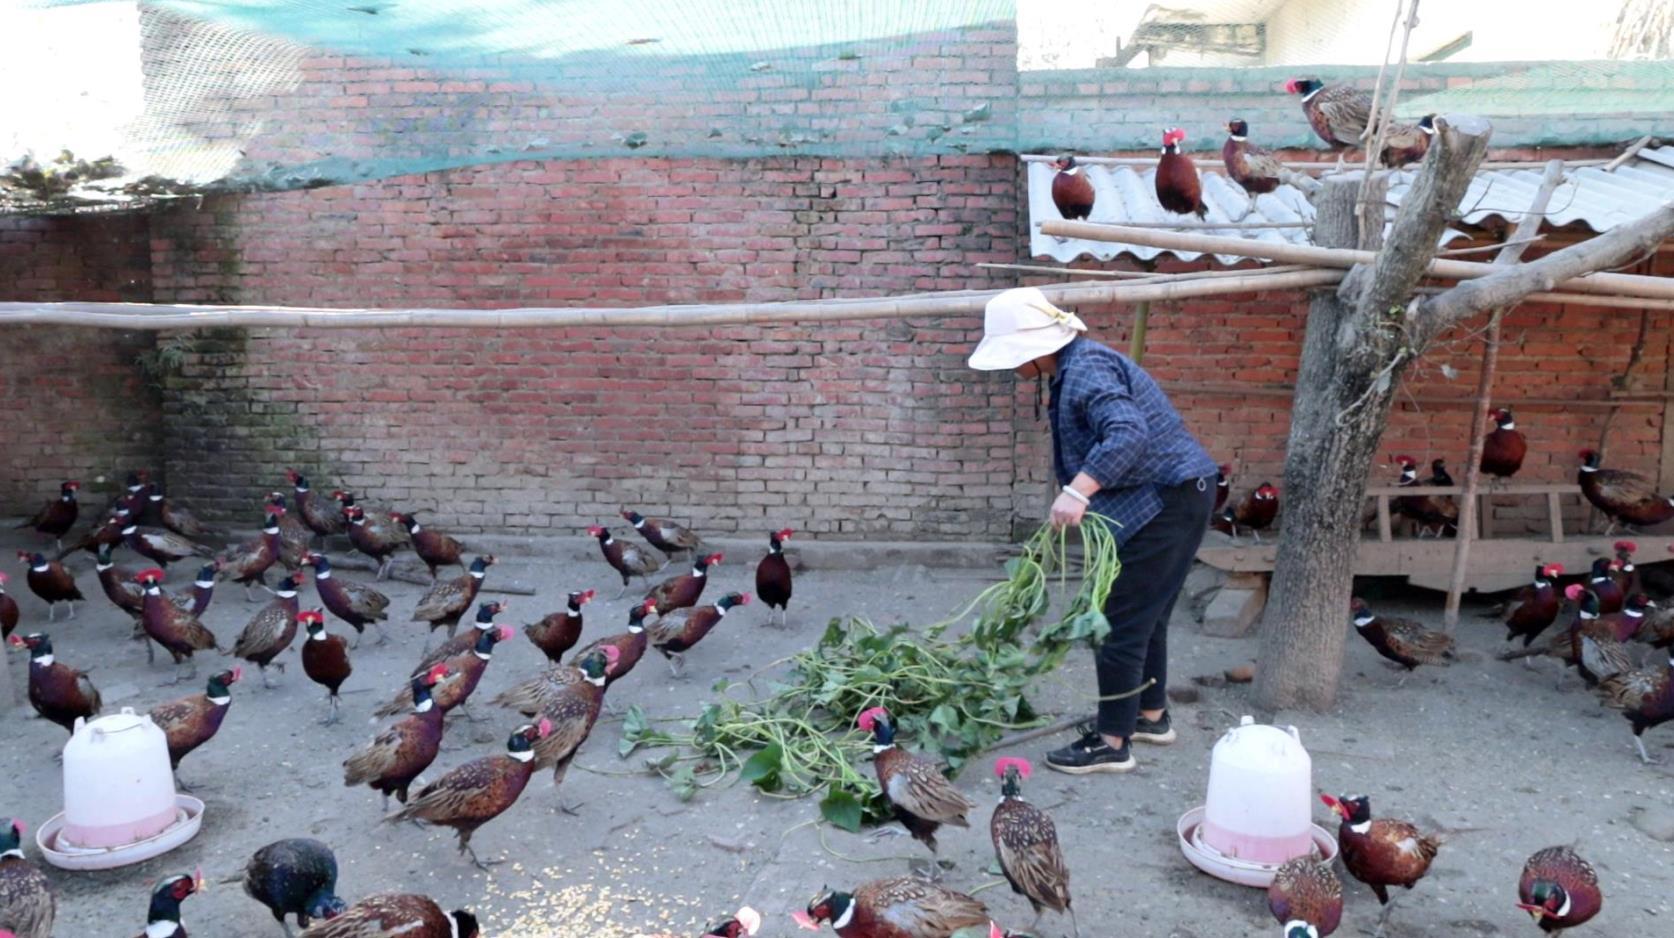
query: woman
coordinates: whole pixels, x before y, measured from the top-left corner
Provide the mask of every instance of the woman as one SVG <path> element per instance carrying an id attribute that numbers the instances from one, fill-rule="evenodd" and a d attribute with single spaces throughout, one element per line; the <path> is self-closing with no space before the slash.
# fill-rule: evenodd
<path id="1" fill-rule="evenodd" d="M 970 358 L 970 367 L 986 371 L 1013 370 L 1020 378 L 1049 380 L 1055 473 L 1061 489 L 1050 509 L 1050 521 L 1057 526 L 1077 526 L 1089 510 L 1114 520 L 1123 568 L 1103 609 L 1112 629 L 1095 657 L 1100 698 L 1127 693 L 1150 681 L 1140 694 L 1100 700 L 1096 724 L 1077 741 L 1048 755 L 1048 766 L 1070 774 L 1124 773 L 1136 768 L 1129 743 L 1171 744 L 1176 737 L 1166 709 L 1167 623 L 1204 533 L 1213 502 L 1216 465 L 1189 432 L 1154 380 L 1131 359 L 1082 335 L 1087 328 L 1079 318 L 1052 305 L 1037 288 L 1021 288 L 1002 292 L 986 306 L 984 337 Z"/>

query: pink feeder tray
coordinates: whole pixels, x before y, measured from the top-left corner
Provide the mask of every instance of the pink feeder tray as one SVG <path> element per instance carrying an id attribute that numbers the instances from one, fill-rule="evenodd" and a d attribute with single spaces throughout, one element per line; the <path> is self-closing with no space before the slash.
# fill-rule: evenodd
<path id="1" fill-rule="evenodd" d="M 1204 840 L 1203 835 L 1205 808 L 1201 805 L 1188 811 L 1177 821 L 1177 834 L 1181 850 L 1192 864 L 1209 875 L 1231 882 L 1253 887 L 1264 888 L 1268 887 L 1281 864 L 1257 862 L 1223 854 Z M 1316 824 L 1310 826 L 1313 848 L 1320 862 L 1329 864 L 1337 856 L 1339 847 L 1335 838 L 1323 828 Z"/>
<path id="2" fill-rule="evenodd" d="M 201 800 L 185 794 L 176 794 L 177 813 L 174 822 L 155 835 L 135 842 L 113 847 L 78 847 L 64 840 L 65 813 L 60 812 L 42 824 L 36 831 L 36 842 L 42 854 L 51 865 L 63 869 L 80 871 L 113 869 L 150 859 L 172 850 L 192 839 L 199 832 L 205 807 Z"/>

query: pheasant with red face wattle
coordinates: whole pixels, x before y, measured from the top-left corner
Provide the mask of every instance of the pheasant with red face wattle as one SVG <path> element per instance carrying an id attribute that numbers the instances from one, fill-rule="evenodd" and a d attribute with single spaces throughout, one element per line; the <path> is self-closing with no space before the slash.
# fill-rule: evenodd
<path id="1" fill-rule="evenodd" d="M 325 629 L 323 614 L 319 609 L 299 613 L 298 620 L 307 633 L 300 653 L 304 671 L 311 681 L 328 690 L 328 715 L 320 721 L 324 725 L 335 724 L 340 718 L 340 686 L 352 673 L 347 644 L 341 636 L 331 635 Z"/>
<path id="2" fill-rule="evenodd" d="M 447 914 L 434 900 L 420 894 L 392 894 L 372 895 L 353 904 L 342 914 L 328 921 L 317 922 L 304 933 L 303 938 L 479 938 L 481 933 L 476 915 L 459 908 Z"/>
<path id="3" fill-rule="evenodd" d="M 1023 798 L 1020 785 L 1033 771 L 1027 759 L 1003 757 L 995 761 L 995 770 L 1001 781 L 1001 800 L 991 815 L 991 838 L 1001 870 L 1014 892 L 1028 899 L 1036 915 L 1032 928 L 1036 928 L 1045 909 L 1070 915 L 1074 934 L 1080 936 L 1069 891 L 1069 874 L 1053 821 L 1049 815 Z"/>
<path id="4" fill-rule="evenodd" d="M 621 509 L 621 516 L 632 525 L 651 546 L 672 557 L 679 554 L 696 555 L 704 546 L 702 539 L 696 532 L 687 527 L 670 520 L 646 517 L 627 509 Z"/>
<path id="5" fill-rule="evenodd" d="M 1622 609 L 1617 613 L 1601 616 L 1601 621 L 1609 626 L 1616 641 L 1623 643 L 1636 639 L 1647 623 L 1648 615 L 1653 605 L 1648 596 L 1642 593 L 1635 593 L 1627 597 Z"/>
<path id="6" fill-rule="evenodd" d="M 450 673 L 445 665 L 437 665 L 410 682 L 412 709 L 410 715 L 386 729 L 344 762 L 344 783 L 347 788 L 365 784 L 382 794 L 383 810 L 387 811 L 389 796 L 393 793 L 401 803 L 406 804 L 409 785 L 436 759 L 443 735 L 444 711 L 435 705 L 431 690 Z"/>
<path id="7" fill-rule="evenodd" d="M 1516 429 L 1516 423 L 1511 411 L 1506 408 L 1497 408 L 1489 413 L 1496 427 L 1486 435 L 1479 465 L 1481 471 L 1490 477 L 1490 484 L 1497 484 L 1513 476 L 1520 470 L 1527 453 L 1527 441 L 1523 434 Z"/>
<path id="8" fill-rule="evenodd" d="M 1503 620 L 1507 628 L 1506 641 L 1511 642 L 1521 637 L 1525 649 L 1555 621 L 1561 604 L 1558 590 L 1555 585 L 1555 578 L 1564 572 L 1560 564 L 1547 564 L 1536 568 L 1533 581 L 1530 585 L 1523 587 L 1503 611 Z"/>
<path id="9" fill-rule="evenodd" d="M 56 915 L 56 898 L 47 876 L 24 856 L 23 845 L 26 828 L 23 821 L 8 818 L 0 828 L 0 935 L 12 934 L 20 938 L 50 938 Z"/>
<path id="10" fill-rule="evenodd" d="M 606 674 L 618 655 L 612 646 L 603 646 L 583 657 L 574 670 L 576 679 L 551 693 L 543 694 L 539 714 L 550 729 L 534 745 L 537 768 L 553 767 L 553 788 L 560 787 L 574 758 L 594 727 L 601 712 L 606 686 Z M 577 812 L 560 802 L 559 810 L 572 815 Z"/>
<path id="11" fill-rule="evenodd" d="M 1323 863 L 1310 855 L 1289 860 L 1276 871 L 1267 891 L 1269 911 L 1283 928 L 1283 938 L 1324 938 L 1334 933 L 1340 924 L 1343 910 L 1343 890 L 1341 881 L 1328 863 Z"/>
<path id="12" fill-rule="evenodd" d="M 1528 913 L 1541 930 L 1550 934 L 1557 934 L 1588 922 L 1602 910 L 1603 897 L 1596 872 L 1591 864 L 1566 845 L 1539 850 L 1527 860 L 1520 876 L 1518 888 L 1518 908 Z"/>
<path id="13" fill-rule="evenodd" d="M 1240 529 L 1248 531 L 1259 544 L 1261 540 L 1260 531 L 1270 527 L 1277 516 L 1279 503 L 1279 490 L 1269 483 L 1263 482 L 1232 507 L 1225 510 L 1211 522 L 1214 528 L 1236 539 Z"/>
<path id="14" fill-rule="evenodd" d="M 251 590 L 252 583 L 266 588 L 265 574 L 278 561 L 281 551 L 279 520 L 276 513 L 270 512 L 265 515 L 262 529 L 257 538 L 223 552 L 215 558 L 220 562 L 222 577 L 243 585 L 247 602 L 254 602 L 255 598 Z"/>
<path id="15" fill-rule="evenodd" d="M 1179 144 L 1186 138 L 1183 130 L 1176 128 L 1165 131 L 1162 140 L 1162 151 L 1154 176 L 1155 191 L 1159 204 L 1168 211 L 1183 215 L 1192 214 L 1203 220 L 1208 212 L 1201 198 L 1201 185 L 1197 170 L 1191 158 L 1180 151 Z"/>
<path id="16" fill-rule="evenodd" d="M 307 929 L 312 919 L 331 920 L 347 911 L 347 903 L 336 894 L 338 867 L 334 852 L 325 843 L 307 838 L 293 838 L 270 843 L 256 851 L 245 867 L 242 883 L 245 893 L 267 907 L 289 936 L 290 930 L 285 920 L 288 915 L 296 916 L 298 926 Z"/>
<path id="17" fill-rule="evenodd" d="M 164 731 L 172 767 L 177 773 L 182 760 L 189 754 L 215 737 L 223 723 L 231 704 L 230 688 L 242 678 L 242 669 L 235 668 L 210 676 L 204 693 L 191 695 L 157 705 L 148 712 L 152 722 Z"/>
<path id="18" fill-rule="evenodd" d="M 455 768 L 416 793 L 410 803 L 385 819 L 386 823 L 411 821 L 454 828 L 458 837 L 459 851 L 469 856 L 473 864 L 484 870 L 501 861 L 483 862 L 469 843 L 475 831 L 509 809 L 524 791 L 534 769 L 534 745 L 551 730 L 551 723 L 543 718 L 538 724 L 520 726 L 508 739 L 505 753 L 478 759 Z"/>
<path id="19" fill-rule="evenodd" d="M 938 851 L 936 833 L 941 826 L 969 827 L 967 815 L 975 807 L 948 779 L 941 765 L 913 754 L 895 743 L 896 728 L 888 711 L 880 706 L 863 711 L 856 721 L 860 729 L 873 735 L 873 761 L 880 787 L 893 809 L 896 817 L 914 838 L 924 843 L 935 855 Z"/>
<path id="20" fill-rule="evenodd" d="M 296 572 L 303 564 L 303 558 L 309 553 L 313 539 L 313 532 L 297 515 L 289 510 L 287 500 L 282 492 L 271 492 L 264 507 L 276 515 L 280 527 L 279 540 L 280 548 L 278 561 L 287 571 Z"/>
<path id="21" fill-rule="evenodd" d="M 275 686 L 268 679 L 267 671 L 270 664 L 282 672 L 285 666 L 283 662 L 275 664 L 274 659 L 289 647 L 296 635 L 299 615 L 298 584 L 294 578 L 287 575 L 274 592 L 274 599 L 249 620 L 229 653 L 256 665 L 261 669 L 263 688 Z"/>
<path id="22" fill-rule="evenodd" d="M 160 585 L 164 575 L 162 569 L 150 568 L 139 572 L 135 577 L 144 592 L 140 623 L 149 639 L 169 652 L 176 666 L 175 683 L 196 673 L 192 655 L 197 651 L 220 650 L 215 636 L 195 615 L 164 595 Z"/>
<path id="23" fill-rule="evenodd" d="M 46 502 L 33 517 L 16 526 L 19 529 L 32 528 L 39 534 L 53 539 L 57 548 L 62 549 L 62 538 L 74 525 L 79 516 L 79 506 L 76 495 L 82 484 L 76 480 L 69 480 L 61 483 L 59 497 Z"/>
<path id="24" fill-rule="evenodd" d="M 1608 614 L 1620 611 L 1623 607 L 1626 597 L 1621 584 L 1615 577 L 1620 564 L 1613 558 L 1599 557 L 1594 560 L 1590 569 L 1586 586 L 1597 596 L 1600 614 Z"/>
<path id="25" fill-rule="evenodd" d="M 426 643 L 427 648 L 435 629 L 446 627 L 449 639 L 455 636 L 460 618 L 471 606 L 481 588 L 488 567 L 497 562 L 493 555 L 484 555 L 473 559 L 466 574 L 446 581 L 436 581 L 421 598 L 414 610 L 412 621 L 428 623 Z"/>
<path id="26" fill-rule="evenodd" d="M 5 586 L 9 580 L 9 576 L 0 571 L 0 642 L 10 638 L 20 619 L 20 610 L 15 600 L 5 591 Z"/>
<path id="27" fill-rule="evenodd" d="M 12 647 L 29 650 L 30 656 L 27 699 L 38 714 L 73 734 L 77 719 L 91 720 L 102 710 L 102 700 L 99 692 L 85 673 L 56 661 L 50 637 L 46 633 L 36 632 L 22 636 L 14 635 L 9 641 Z"/>
<path id="28" fill-rule="evenodd" d="M 537 647 L 553 665 L 561 663 L 563 656 L 579 642 L 584 626 L 583 607 L 592 601 L 596 595 L 593 590 L 573 591 L 568 594 L 566 608 L 561 611 L 548 614 L 537 622 L 525 626 L 524 632 L 532 644 Z"/>
<path id="29" fill-rule="evenodd" d="M 606 646 L 615 648 L 618 653 L 607 673 L 607 686 L 627 675 L 639 662 L 649 646 L 649 637 L 645 621 L 655 608 L 654 600 L 648 599 L 630 608 L 626 632 L 603 637 L 584 647 L 572 655 L 570 664 L 578 666 L 581 659 L 594 650 Z"/>
<path id="30" fill-rule="evenodd" d="M 1053 165 L 1056 171 L 1051 188 L 1051 196 L 1055 207 L 1064 220 L 1088 219 L 1095 205 L 1095 190 L 1082 165 L 1078 163 L 1073 155 L 1063 155 L 1054 160 Z"/>
<path id="31" fill-rule="evenodd" d="M 187 932 L 182 923 L 181 904 L 189 897 L 206 889 L 202 874 L 200 869 L 192 875 L 178 874 L 168 877 L 156 886 L 150 897 L 145 929 L 134 938 L 188 938 Z"/>
<path id="32" fill-rule="evenodd" d="M 788 528 L 769 534 L 769 551 L 758 564 L 756 572 L 756 593 L 770 612 L 777 610 L 781 628 L 785 625 L 789 602 L 793 592 L 792 572 L 782 544 L 793 536 L 793 530 Z"/>
<path id="33" fill-rule="evenodd" d="M 617 541 L 605 527 L 595 525 L 588 529 L 589 535 L 597 539 L 604 559 L 622 578 L 622 588 L 617 597 L 624 595 L 633 577 L 646 578 L 664 565 L 648 552 L 636 546 Z"/>
<path id="34" fill-rule="evenodd" d="M 498 644 L 511 638 L 513 633 L 509 627 L 499 626 L 481 630 L 472 630 L 476 640 L 469 650 L 451 657 L 442 662 L 452 677 L 432 690 L 437 707 L 445 713 L 465 704 L 480 682 Z M 397 694 L 392 700 L 375 711 L 375 716 L 393 716 L 405 709 L 405 694 Z"/>
<path id="35" fill-rule="evenodd" d="M 1642 761 L 1647 764 L 1655 762 L 1646 751 L 1642 739 L 1643 732 L 1674 719 L 1674 656 L 1665 664 L 1621 672 L 1606 678 L 1600 683 L 1599 692 L 1606 705 L 1622 711 L 1631 724 L 1636 748 Z"/>
<path id="36" fill-rule="evenodd" d="M 1613 622 L 1600 614 L 1597 593 L 1579 584 L 1571 584 L 1565 591 L 1565 597 L 1576 606 L 1576 616 L 1568 626 L 1542 645 L 1501 654 L 1502 661 L 1544 654 L 1555 658 L 1560 662 L 1558 686 L 1562 688 L 1566 665 L 1576 667 L 1588 685 L 1592 687 L 1608 677 L 1633 669 L 1632 659 L 1623 643 L 1616 638 L 1616 628 Z"/>
<path id="37" fill-rule="evenodd" d="M 808 902 L 806 909 L 793 911 L 792 918 L 804 929 L 818 932 L 820 923 L 829 922 L 839 938 L 951 938 L 962 930 L 987 928 L 993 931 L 986 907 L 975 898 L 911 875 L 867 882 L 849 892 L 824 890 Z"/>
<path id="38" fill-rule="evenodd" d="M 1340 849 L 1345 866 L 1353 877 L 1370 887 L 1384 908 L 1380 918 L 1380 929 L 1391 911 L 1388 889 L 1395 886 L 1410 889 L 1426 875 L 1442 843 L 1438 839 L 1424 834 L 1408 822 L 1386 818 L 1372 819 L 1369 797 L 1361 795 L 1348 795 L 1338 798 L 1321 794 L 1322 801 L 1341 818 L 1338 834 Z"/>
<path id="39" fill-rule="evenodd" d="M 17 556 L 27 569 L 26 581 L 31 591 L 48 605 L 49 622 L 54 621 L 57 603 L 67 603 L 69 608 L 69 618 L 75 618 L 76 610 L 75 603 L 85 599 L 72 574 L 60 563 L 48 560 L 43 554 L 19 551 Z"/>
<path id="40" fill-rule="evenodd" d="M 676 614 L 660 620 L 649 636 L 649 643 L 669 661 L 672 677 L 683 677 L 684 655 L 724 619 L 728 612 L 734 608 L 750 604 L 750 594 L 733 592 L 725 595 L 715 605 L 699 607 L 686 611 L 684 615 Z"/>
<path id="41" fill-rule="evenodd" d="M 304 524 L 317 536 L 323 539 L 343 532 L 345 524 L 341 511 L 334 506 L 315 499 L 308 479 L 293 469 L 286 469 L 286 477 L 293 487 L 293 500 L 296 511 Z"/>
<path id="42" fill-rule="evenodd" d="M 1611 521 L 1604 535 L 1608 537 L 1619 523 L 1631 531 L 1638 527 L 1659 525 L 1674 518 L 1674 496 L 1660 495 L 1651 481 L 1643 476 L 1629 471 L 1602 468 L 1598 451 L 1587 449 L 1579 453 L 1582 463 L 1578 471 L 1577 481 L 1585 498 Z"/>
<path id="43" fill-rule="evenodd" d="M 1638 549 L 1637 544 L 1630 540 L 1617 540 L 1613 545 L 1614 558 L 1616 562 L 1611 576 L 1626 597 L 1644 591 L 1633 558 Z"/>
<path id="44" fill-rule="evenodd" d="M 350 541 L 355 549 L 378 563 L 375 579 L 380 580 L 387 578 L 395 554 L 411 545 L 404 532 L 397 536 L 396 531 L 386 526 L 374 524 L 361 507 L 350 505 L 343 509 L 344 516 Z"/>
<path id="45" fill-rule="evenodd" d="M 367 624 L 375 624 L 378 632 L 377 645 L 385 644 L 390 640 L 382 623 L 386 620 L 390 598 L 377 590 L 356 581 L 337 576 L 328 559 L 323 554 L 309 553 L 303 561 L 314 569 L 316 590 L 324 607 L 339 619 L 354 628 L 357 634 L 356 647 Z"/>
<path id="46" fill-rule="evenodd" d="M 1361 147 L 1363 135 L 1371 119 L 1371 98 L 1367 93 L 1344 85 L 1327 85 L 1316 79 L 1292 79 L 1286 82 L 1285 91 L 1301 96 L 1301 107 L 1311 127 L 1332 151 Z"/>
<path id="47" fill-rule="evenodd" d="M 708 569 L 722 562 L 723 556 L 720 552 L 697 558 L 690 572 L 662 581 L 647 594 L 647 599 L 653 601 L 658 615 L 664 616 L 678 609 L 689 608 L 695 605 L 701 596 L 707 583 Z"/>
<path id="48" fill-rule="evenodd" d="M 1419 666 L 1439 664 L 1454 656 L 1454 640 L 1447 634 L 1426 629 L 1417 622 L 1409 619 L 1382 617 L 1373 612 L 1363 600 L 1354 597 L 1351 601 L 1351 621 L 1359 635 L 1383 657 L 1410 672 Z"/>
<path id="49" fill-rule="evenodd" d="M 1229 138 L 1223 143 L 1222 156 L 1227 176 L 1240 185 L 1253 202 L 1254 196 L 1275 191 L 1289 172 L 1277 158 L 1268 151 L 1248 141 L 1248 125 L 1243 119 L 1232 119 L 1226 126 Z"/>
<path id="50" fill-rule="evenodd" d="M 1418 526 L 1418 537 L 1456 535 L 1459 516 L 1457 503 L 1447 495 L 1401 495 L 1391 501 L 1391 511 L 1410 519 Z M 1420 481 L 1417 476 L 1417 462 L 1412 457 L 1403 455 L 1395 458 L 1401 471 L 1397 486 L 1405 488 L 1424 486 L 1442 486 L 1453 484 L 1441 459 L 1432 461 L 1432 478 Z"/>
<path id="51" fill-rule="evenodd" d="M 749 906 L 743 906 L 731 916 L 708 928 L 703 934 L 705 938 L 748 938 L 757 934 L 762 924 L 762 919 L 759 913 Z"/>
<path id="52" fill-rule="evenodd" d="M 500 627 L 496 620 L 508 604 L 501 601 L 490 601 L 478 604 L 472 629 L 446 640 L 426 653 L 420 661 L 409 673 L 409 677 L 416 677 L 435 665 L 472 650 L 483 632 L 496 630 Z"/>

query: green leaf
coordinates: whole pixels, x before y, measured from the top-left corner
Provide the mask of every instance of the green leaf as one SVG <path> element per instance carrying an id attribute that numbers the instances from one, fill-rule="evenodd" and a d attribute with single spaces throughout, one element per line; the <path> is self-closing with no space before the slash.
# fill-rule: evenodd
<path id="1" fill-rule="evenodd" d="M 696 777 L 693 767 L 688 764 L 680 767 L 668 776 L 670 786 L 677 799 L 683 802 L 690 801 L 695 795 L 697 790 Z"/>
<path id="2" fill-rule="evenodd" d="M 860 800 L 851 793 L 834 785 L 819 805 L 821 816 L 827 822 L 840 829 L 853 833 L 859 831 L 863 818 L 863 810 Z"/>
<path id="3" fill-rule="evenodd" d="M 723 694 L 732 686 L 732 682 L 728 679 L 723 677 L 717 680 L 711 687 L 712 692 L 718 694 Z"/>
<path id="4" fill-rule="evenodd" d="M 954 707 L 944 703 L 935 707 L 930 714 L 928 718 L 930 725 L 943 732 L 950 733 L 957 732 L 960 721 L 958 713 Z"/>
<path id="5" fill-rule="evenodd" d="M 751 784 L 764 791 L 778 791 L 781 786 L 780 777 L 784 750 L 777 744 L 771 744 L 749 757 L 740 770 L 740 779 Z"/>

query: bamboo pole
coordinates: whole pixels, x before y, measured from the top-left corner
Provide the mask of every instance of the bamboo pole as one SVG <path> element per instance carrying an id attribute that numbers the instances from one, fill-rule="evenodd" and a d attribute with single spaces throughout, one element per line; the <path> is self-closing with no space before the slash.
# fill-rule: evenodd
<path id="1" fill-rule="evenodd" d="M 1148 328 L 1148 321 L 1151 304 L 1148 300 L 1137 304 L 1135 312 L 1135 319 L 1130 340 L 1129 358 L 1137 364 L 1143 364 Z"/>
<path id="2" fill-rule="evenodd" d="M 1544 235 L 1537 235 L 1522 242 L 1506 241 L 1465 247 L 1445 249 L 1437 252 L 1437 257 L 1446 257 L 1499 251 L 1512 244 L 1519 243 L 1531 244 L 1546 240 Z"/>
<path id="3" fill-rule="evenodd" d="M 1376 252 L 1342 248 L 1325 248 L 1312 245 L 1143 229 L 1085 222 L 1051 221 L 1041 223 L 1043 233 L 1062 237 L 1215 254 L 1228 254 L 1298 264 L 1346 268 L 1376 261 Z M 1674 278 L 1599 272 L 1553 284 L 1550 291 L 1674 299 Z M 1431 261 L 1426 276 L 1465 280 L 1484 277 L 1500 269 L 1490 263 L 1439 259 Z"/>
<path id="4" fill-rule="evenodd" d="M 1523 302 L 1542 302 L 1600 307 L 1629 309 L 1637 311 L 1647 310 L 1674 311 L 1674 300 L 1668 300 L 1583 294 L 1537 292 L 1525 296 Z M 1439 294 L 1446 291 L 1446 287 L 1424 286 L 1414 291 L 1421 294 Z"/>
<path id="5" fill-rule="evenodd" d="M 1157 156 L 1139 157 L 1105 157 L 1076 155 L 1077 164 L 1143 167 L 1154 167 L 1157 161 Z M 1542 166 L 1544 161 L 1499 160 L 1495 161 L 1486 161 L 1479 166 L 1479 170 L 1507 170 L 1530 169 Z M 1285 168 L 1296 170 L 1338 170 L 1339 164 L 1334 161 L 1291 161 L 1280 161 Z M 1605 166 L 1611 162 L 1611 158 L 1597 158 L 1565 161 L 1569 167 Z M 1037 162 L 1052 163 L 1058 156 L 1046 154 L 1025 154 L 1018 158 L 1024 163 Z M 1195 159 L 1200 158 L 1212 162 L 1220 158 L 1219 151 L 1205 151 L 1191 154 Z"/>
<path id="6" fill-rule="evenodd" d="M 1256 268 L 1243 268 L 1212 270 L 1208 269 L 1159 274 L 1153 271 L 1084 269 L 1035 264 L 983 262 L 975 265 L 978 269 L 999 269 L 1056 274 L 1122 278 L 1135 282 L 1142 281 L 1173 282 L 1204 279 L 1221 279 L 1237 277 L 1264 276 L 1303 270 L 1318 270 L 1322 268 L 1305 265 L 1275 265 Z"/>
<path id="7" fill-rule="evenodd" d="M 1225 230 L 1253 230 L 1311 228 L 1315 226 L 1315 221 L 1259 222 L 1227 222 L 1221 223 L 1199 220 L 1179 221 L 1136 221 L 1124 222 L 1125 227 L 1144 229 Z M 1035 222 L 1036 228 L 1044 225 L 1046 221 Z"/>
<path id="8" fill-rule="evenodd" d="M 1080 276 L 1096 278 L 1115 278 L 1135 280 L 1147 280 L 1156 279 L 1157 274 L 1138 271 L 1086 269 L 1055 267 L 1048 265 L 985 262 L 974 265 L 980 269 L 993 269 L 1056 274 L 1067 276 Z"/>
<path id="9" fill-rule="evenodd" d="M 162 330 L 216 327 L 277 328 L 609 328 L 738 325 L 980 315 L 997 290 L 921 294 L 908 297 L 610 308 L 589 307 L 482 310 L 412 308 L 391 310 L 125 304 L 117 303 L 0 303 L 0 325 L 57 325 L 135 330 Z M 1342 271 L 1313 269 L 1281 273 L 1134 283 L 1083 282 L 1040 286 L 1047 298 L 1060 305 L 1173 301 L 1203 296 L 1318 287 L 1338 282 Z"/>
<path id="10" fill-rule="evenodd" d="M 1455 554 L 1444 611 L 1444 628 L 1451 633 L 1457 626 L 1472 544 L 1479 534 L 1476 500 L 1479 492 L 1482 459 L 1485 447 L 1487 410 L 1491 398 L 1500 347 L 1502 321 L 1507 309 L 1501 306 L 1492 311 L 1486 334 L 1470 434 L 1471 442 L 1466 464 L 1460 508 L 1461 522 L 1456 535 Z M 1517 262 L 1526 249 L 1531 236 L 1537 232 L 1553 194 L 1564 178 L 1564 165 L 1562 160 L 1551 160 L 1547 165 L 1539 188 L 1531 204 L 1509 236 L 1506 246 L 1493 260 L 1493 266 L 1507 266 Z"/>

